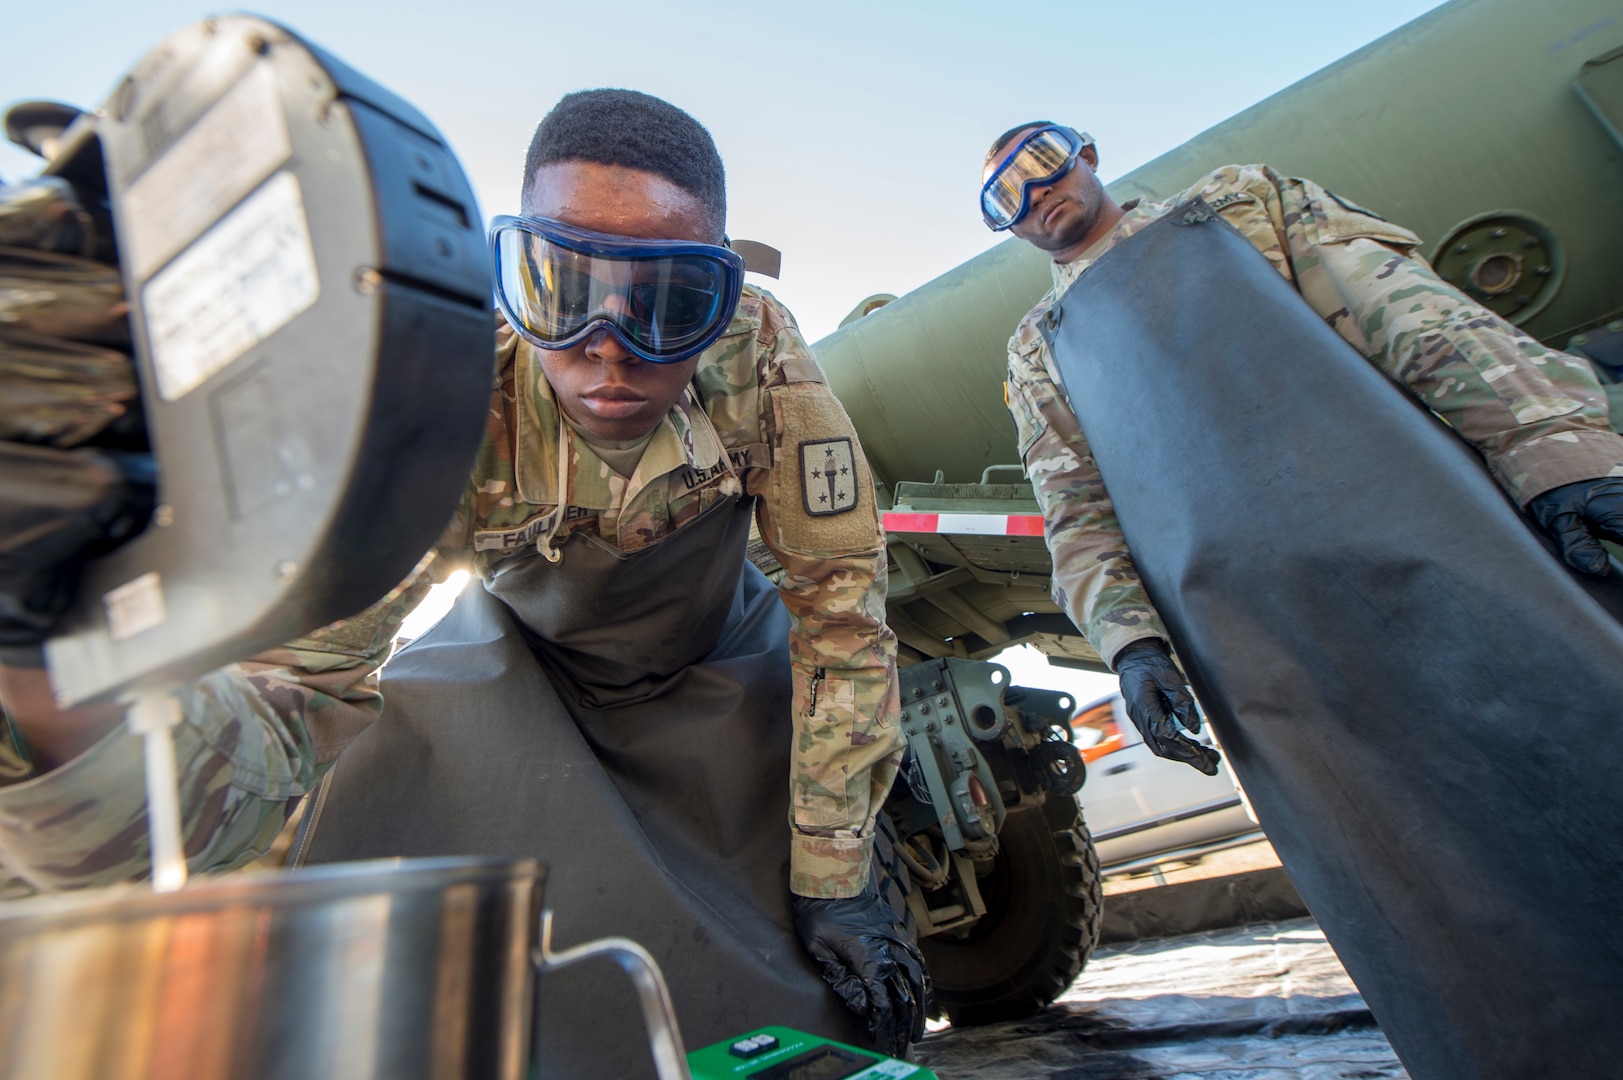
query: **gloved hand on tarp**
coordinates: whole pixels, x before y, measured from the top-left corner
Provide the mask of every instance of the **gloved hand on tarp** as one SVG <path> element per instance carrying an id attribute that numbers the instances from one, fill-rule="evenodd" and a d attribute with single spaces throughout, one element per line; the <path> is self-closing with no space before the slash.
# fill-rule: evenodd
<path id="1" fill-rule="evenodd" d="M 1556 543 L 1564 561 L 1575 570 L 1592 577 L 1606 577 L 1609 572 L 1608 553 L 1598 540 L 1623 544 L 1623 477 L 1606 477 L 1567 484 L 1542 493 L 1527 503 L 1527 511 Z"/>
<path id="2" fill-rule="evenodd" d="M 1180 727 L 1192 734 L 1200 732 L 1202 722 L 1193 698 L 1165 643 L 1158 638 L 1147 638 L 1130 643 L 1115 656 L 1115 664 L 1126 711 L 1152 752 L 1160 757 L 1183 762 L 1207 775 L 1215 775 L 1221 755 L 1217 750 L 1191 739 Z"/>
<path id="3" fill-rule="evenodd" d="M 822 969 L 824 978 L 852 1011 L 864 1018 L 877 1050 L 893 1057 L 905 1058 L 909 1044 L 922 1038 L 930 997 L 929 976 L 914 937 L 881 899 L 873 875 L 863 893 L 853 898 L 831 899 L 792 896 L 795 927 L 803 944 Z"/>
<path id="4" fill-rule="evenodd" d="M 31 648 L 44 640 L 72 601 L 82 565 L 139 532 L 150 516 L 155 488 L 152 460 L 148 452 L 133 363 L 125 351 L 129 338 L 127 307 L 117 266 L 88 256 L 111 253 L 110 239 L 85 204 L 98 196 L 80 192 L 58 177 L 43 177 L 0 187 L 0 649 Z"/>

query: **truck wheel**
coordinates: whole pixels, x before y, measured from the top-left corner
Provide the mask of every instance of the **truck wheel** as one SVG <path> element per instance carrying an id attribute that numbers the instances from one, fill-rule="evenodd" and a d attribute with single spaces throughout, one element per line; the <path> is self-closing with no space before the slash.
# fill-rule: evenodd
<path id="1" fill-rule="evenodd" d="M 955 1026 L 972 1026 L 1024 1017 L 1054 1001 L 1077 977 L 1098 942 L 1101 916 L 1101 890 L 1098 860 L 1077 800 L 1050 796 L 1042 807 L 1010 813 L 999 835 L 1000 847 L 989 875 L 978 879 L 987 914 L 960 934 L 946 933 L 924 938 L 920 944 L 934 981 L 937 1006 Z"/>
<path id="2" fill-rule="evenodd" d="M 875 841 L 870 869 L 874 876 L 881 901 L 903 925 L 907 932 L 916 940 L 918 932 L 917 922 L 906 900 L 913 887 L 908 870 L 896 850 L 899 840 L 898 830 L 889 813 L 881 812 L 876 816 Z"/>

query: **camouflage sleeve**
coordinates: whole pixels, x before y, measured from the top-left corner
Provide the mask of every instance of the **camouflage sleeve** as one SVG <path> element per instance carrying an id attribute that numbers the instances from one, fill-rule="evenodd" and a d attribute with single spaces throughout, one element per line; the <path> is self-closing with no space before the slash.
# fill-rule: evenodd
<path id="1" fill-rule="evenodd" d="M 183 720 L 174 732 L 188 863 L 194 874 L 226 869 L 254 860 L 268 849 L 295 806 L 338 754 L 382 709 L 374 674 L 387 657 L 396 628 L 433 584 L 427 558 L 406 582 L 362 614 L 213 673 L 175 692 Z M 0 897 L 49 890 L 105 885 L 145 876 L 149 869 L 143 759 L 140 741 L 120 725 L 78 758 L 38 776 L 27 763 L 26 751 L 7 723 L 0 753 Z"/>
<path id="2" fill-rule="evenodd" d="M 1282 188 L 1287 202 L 1300 200 L 1287 234 L 1302 294 L 1327 321 L 1385 374 L 1407 388 L 1481 452 L 1500 485 L 1521 504 L 1554 487 L 1581 480 L 1623 474 L 1623 439 L 1609 428 L 1607 400 L 1588 362 L 1546 347 L 1439 278 L 1424 260 L 1411 252 L 1418 239 L 1307 181 L 1290 181 Z"/>
<path id="3" fill-rule="evenodd" d="M 762 306 L 762 422 L 773 443 L 773 468 L 752 474 L 750 492 L 759 496 L 758 524 L 762 538 L 785 570 L 779 593 L 792 619 L 790 641 L 794 742 L 791 784 L 791 890 L 799 895 L 846 898 L 862 892 L 868 876 L 873 824 L 898 770 L 903 741 L 900 729 L 895 638 L 884 622 L 886 552 L 869 470 L 854 430 L 789 316 L 773 301 Z"/>
<path id="4" fill-rule="evenodd" d="M 1100 473 L 1047 356 L 1047 347 L 1037 332 L 1035 318 L 1029 315 L 1011 339 L 1007 388 L 1008 405 L 1016 426 L 1021 456 L 1043 512 L 1045 536 L 1053 561 L 1053 596 L 1108 665 L 1125 645 L 1146 637 L 1168 636 L 1138 577 Z"/>

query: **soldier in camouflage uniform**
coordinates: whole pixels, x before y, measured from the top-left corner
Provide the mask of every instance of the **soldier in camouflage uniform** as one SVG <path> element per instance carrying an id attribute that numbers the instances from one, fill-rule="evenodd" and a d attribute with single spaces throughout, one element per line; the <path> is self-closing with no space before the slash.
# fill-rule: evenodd
<path id="1" fill-rule="evenodd" d="M 1609 428 L 1607 400 L 1587 362 L 1545 347 L 1440 279 L 1416 252 L 1419 237 L 1305 179 L 1286 177 L 1265 165 L 1226 165 L 1166 201 L 1115 203 L 1096 176 L 1097 154 L 1090 137 L 1044 121 L 1013 128 L 998 139 L 986 157 L 983 211 L 993 228 L 1005 228 L 1052 255 L 1054 287 L 1020 323 L 1009 343 L 1007 401 L 1018 432 L 1019 450 L 1044 513 L 1046 539 L 1054 560 L 1054 595 L 1108 665 L 1119 673 L 1128 710 L 1154 752 L 1214 773 L 1218 754 L 1179 732 L 1173 718 L 1197 732 L 1199 717 L 1168 652 L 1166 631 L 1139 581 L 1102 478 L 1068 401 L 1038 325 L 1051 306 L 1104 252 L 1186 201 L 1199 197 L 1255 245 L 1325 321 L 1375 366 L 1441 417 L 1481 453 L 1501 486 L 1553 535 L 1570 565 L 1584 573 L 1606 574 L 1605 552 L 1593 537 L 1619 540 L 1623 527 L 1623 439 Z"/>
<path id="2" fill-rule="evenodd" d="M 568 561 L 586 537 L 629 557 L 672 541 L 719 503 L 753 502 L 761 537 L 785 570 L 776 592 L 787 610 L 793 740 L 786 853 L 797 929 L 824 975 L 888 1050 L 899 1051 L 921 1032 L 925 988 L 916 946 L 876 910 L 869 872 L 874 824 L 901 757 L 894 637 L 884 624 L 885 550 L 868 468 L 852 428 L 789 313 L 767 293 L 747 285 L 720 338 L 699 355 L 677 363 L 643 363 L 603 328 L 568 348 L 541 349 L 503 322 L 497 331 L 496 382 L 486 433 L 465 497 L 440 546 L 405 584 L 354 618 L 207 676 L 178 692 L 184 722 L 175 731 L 189 863 L 194 872 L 237 867 L 265 852 L 298 802 L 385 708 L 377 677 L 398 626 L 436 581 L 465 565 L 487 583 L 528 560 Z M 11 666 L 2 685 L 11 722 L 0 747 L 0 858 L 15 877 L 13 891 L 107 884 L 140 875 L 148 863 L 140 750 L 106 709 L 52 715 L 43 673 Z M 526 166 L 526 211 L 604 233 L 716 243 L 725 210 L 719 158 L 701 126 L 669 104 L 627 90 L 571 94 L 542 122 Z M 621 162 L 613 145 L 667 147 L 686 138 L 673 172 Z M 707 186 L 681 181 L 696 154 Z"/>

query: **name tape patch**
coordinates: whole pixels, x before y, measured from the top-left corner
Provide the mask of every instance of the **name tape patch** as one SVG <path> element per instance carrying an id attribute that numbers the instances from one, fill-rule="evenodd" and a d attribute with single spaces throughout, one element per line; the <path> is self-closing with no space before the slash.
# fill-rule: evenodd
<path id="1" fill-rule="evenodd" d="M 1214 211 L 1220 211 L 1232 205 L 1243 202 L 1256 202 L 1255 198 L 1247 192 L 1231 192 L 1207 201 L 1209 208 Z"/>

